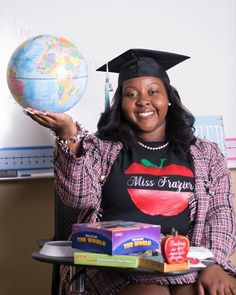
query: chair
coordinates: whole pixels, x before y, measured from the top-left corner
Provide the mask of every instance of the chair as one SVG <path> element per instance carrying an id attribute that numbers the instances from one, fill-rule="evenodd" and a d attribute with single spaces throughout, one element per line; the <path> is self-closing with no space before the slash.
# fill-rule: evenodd
<path id="1" fill-rule="evenodd" d="M 77 217 L 79 213 L 80 209 L 74 208 L 69 207 L 64 204 L 63 203 L 56 193 L 55 194 L 55 210 L 54 214 L 55 218 L 54 229 L 54 237 L 51 239 L 40 239 L 37 243 L 41 249 L 45 242 L 50 241 L 67 241 L 71 233 L 71 228 L 73 224 L 77 222 Z M 51 295 L 58 295 L 59 291 L 60 275 L 60 265 L 58 264 L 53 264 L 52 278 L 51 289 Z"/>

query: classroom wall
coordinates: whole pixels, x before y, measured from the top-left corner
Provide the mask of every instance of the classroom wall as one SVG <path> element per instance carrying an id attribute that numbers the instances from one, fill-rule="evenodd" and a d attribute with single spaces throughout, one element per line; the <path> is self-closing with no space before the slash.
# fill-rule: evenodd
<path id="1" fill-rule="evenodd" d="M 35 179 L 19 181 L 1 181 L 0 192 L 0 231 L 1 235 L 0 250 L 0 281 L 1 295 L 10 295 L 14 294 L 21 295 L 26 295 L 30 294 L 39 295 L 45 295 L 50 294 L 51 280 L 51 264 L 39 262 L 31 258 L 31 253 L 38 249 L 36 241 L 41 238 L 47 238 L 53 236 L 54 202 L 54 182 L 52 178 L 50 179 Z M 236 169 L 231 170 L 234 188 L 234 192 L 236 192 Z M 236 254 L 231 260 L 236 264 Z"/>
<path id="2" fill-rule="evenodd" d="M 30 294 L 39 295 L 46 295 L 50 294 L 51 275 L 52 264 L 42 263 L 32 259 L 30 254 L 38 249 L 36 241 L 42 238 L 50 238 L 53 234 L 54 206 L 54 180 L 52 178 L 44 179 L 10 180 L 0 182 L 0 231 L 1 235 L 0 242 L 0 295 L 26 295 Z"/>

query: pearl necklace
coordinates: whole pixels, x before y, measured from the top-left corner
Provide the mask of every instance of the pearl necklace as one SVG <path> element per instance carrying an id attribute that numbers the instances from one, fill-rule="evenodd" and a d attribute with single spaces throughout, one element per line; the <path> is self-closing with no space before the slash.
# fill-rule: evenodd
<path id="1" fill-rule="evenodd" d="M 146 145 L 139 141 L 138 140 L 138 144 L 141 146 L 146 149 L 155 151 L 160 150 L 168 146 L 169 142 L 167 142 L 164 144 L 160 146 L 156 147 L 151 147 Z"/>

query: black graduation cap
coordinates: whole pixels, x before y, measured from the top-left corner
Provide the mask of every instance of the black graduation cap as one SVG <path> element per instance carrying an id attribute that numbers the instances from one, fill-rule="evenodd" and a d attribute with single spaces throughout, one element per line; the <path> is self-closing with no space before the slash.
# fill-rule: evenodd
<path id="1" fill-rule="evenodd" d="M 143 76 L 154 76 L 165 80 L 169 82 L 169 78 L 166 72 L 169 69 L 187 59 L 190 58 L 189 56 L 181 55 L 173 53 L 161 51 L 152 50 L 148 49 L 130 49 L 123 53 L 99 68 L 98 67 L 97 71 L 107 71 L 107 68 L 111 72 L 119 73 L 119 78 L 118 82 L 119 84 L 131 78 Z"/>

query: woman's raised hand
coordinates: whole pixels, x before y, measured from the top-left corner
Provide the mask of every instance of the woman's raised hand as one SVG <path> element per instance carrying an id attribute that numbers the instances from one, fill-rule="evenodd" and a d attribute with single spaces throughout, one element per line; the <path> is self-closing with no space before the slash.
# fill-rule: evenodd
<path id="1" fill-rule="evenodd" d="M 34 109 L 30 108 L 26 108 L 25 107 L 24 112 L 26 114 L 39 124 L 54 131 L 56 135 L 63 139 L 66 139 L 70 137 L 74 134 L 76 133 L 77 129 L 75 124 L 71 116 L 67 114 L 61 113 L 44 112 Z"/>

